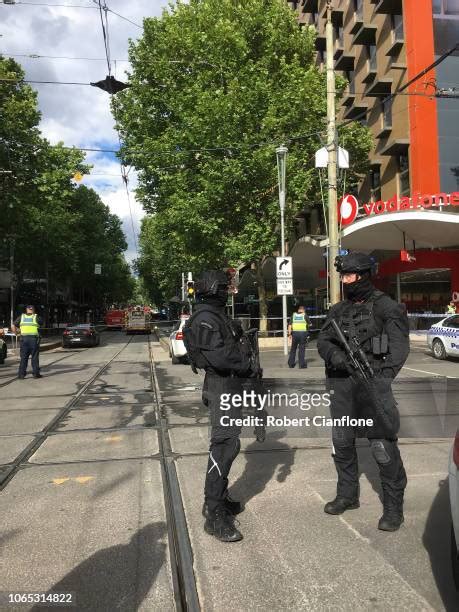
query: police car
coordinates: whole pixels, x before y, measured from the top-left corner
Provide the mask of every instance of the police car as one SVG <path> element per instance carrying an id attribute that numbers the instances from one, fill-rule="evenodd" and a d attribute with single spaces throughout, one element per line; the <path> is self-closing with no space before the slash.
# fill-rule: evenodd
<path id="1" fill-rule="evenodd" d="M 454 315 L 446 318 L 439 322 L 434 324 L 429 330 L 427 334 L 427 342 L 429 347 L 432 351 L 434 357 L 438 359 L 446 359 L 447 356 L 454 356 L 459 357 L 459 315 Z"/>

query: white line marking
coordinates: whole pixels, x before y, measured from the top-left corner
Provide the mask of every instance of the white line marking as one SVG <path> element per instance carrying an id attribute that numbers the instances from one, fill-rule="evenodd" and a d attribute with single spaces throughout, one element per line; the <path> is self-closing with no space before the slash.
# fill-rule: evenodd
<path id="1" fill-rule="evenodd" d="M 437 377 L 452 379 L 456 379 L 459 378 L 459 377 L 451 376 L 447 376 L 442 374 L 436 373 L 430 371 L 426 371 L 407 367 L 405 366 L 404 365 L 402 369 L 413 371 L 425 374 L 433 375 Z"/>
<path id="2" fill-rule="evenodd" d="M 366 544 L 370 544 L 372 542 L 367 538 L 365 537 L 357 530 L 351 525 L 341 516 L 339 516 L 339 520 L 360 540 L 366 543 Z M 326 500 L 321 496 L 319 492 L 315 490 L 312 486 L 308 484 L 308 487 L 322 504 L 326 504 Z"/>

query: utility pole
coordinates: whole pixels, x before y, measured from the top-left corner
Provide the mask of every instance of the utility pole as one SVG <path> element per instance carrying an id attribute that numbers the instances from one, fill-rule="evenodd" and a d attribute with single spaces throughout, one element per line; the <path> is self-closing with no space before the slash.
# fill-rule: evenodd
<path id="1" fill-rule="evenodd" d="M 14 306 L 15 292 L 14 281 L 15 283 L 14 274 L 14 260 L 15 240 L 13 236 L 10 239 L 10 297 L 11 301 L 10 316 L 10 327 L 12 328 L 14 321 Z"/>
<path id="2" fill-rule="evenodd" d="M 181 291 L 182 298 L 182 302 L 185 302 L 185 274 L 183 271 L 181 276 L 182 278 L 182 293 Z"/>
<path id="3" fill-rule="evenodd" d="M 340 277 L 334 266 L 335 259 L 338 254 L 338 222 L 337 199 L 337 158 L 335 92 L 334 47 L 332 17 L 332 0 L 327 0 L 326 46 L 327 90 L 327 139 L 328 161 L 328 232 L 329 236 L 328 261 L 328 266 L 330 289 L 330 305 L 335 304 L 340 301 Z"/>

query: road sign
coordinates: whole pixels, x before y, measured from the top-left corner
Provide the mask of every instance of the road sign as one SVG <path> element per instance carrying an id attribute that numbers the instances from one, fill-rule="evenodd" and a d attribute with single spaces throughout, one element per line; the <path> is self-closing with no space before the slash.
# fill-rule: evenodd
<path id="1" fill-rule="evenodd" d="M 293 295 L 293 279 L 291 278 L 278 278 L 277 281 L 277 294 L 280 295 Z"/>
<path id="2" fill-rule="evenodd" d="M 276 279 L 293 279 L 292 266 L 292 257 L 276 257 Z"/>
<path id="3" fill-rule="evenodd" d="M 94 269 L 94 274 L 99 275 L 102 273 L 102 265 L 100 264 L 95 264 Z"/>

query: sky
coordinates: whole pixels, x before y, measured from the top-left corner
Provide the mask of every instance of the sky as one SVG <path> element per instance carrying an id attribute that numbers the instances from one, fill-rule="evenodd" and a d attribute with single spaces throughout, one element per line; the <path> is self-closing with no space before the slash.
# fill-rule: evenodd
<path id="1" fill-rule="evenodd" d="M 94 0 L 19 0 L 13 5 L 6 5 L 0 0 L 0 54 L 14 57 L 24 68 L 27 80 L 65 81 L 90 83 L 103 79 L 108 74 L 99 11 Z M 44 84 L 31 84 L 38 92 L 39 107 L 42 115 L 40 127 L 43 134 L 52 144 L 63 141 L 65 145 L 87 148 L 118 149 L 118 140 L 109 106 L 109 94 L 91 86 Z M 129 187 L 131 194 L 132 224 L 125 187 L 121 179 L 119 162 L 113 155 L 101 153 L 88 153 L 86 161 L 94 166 L 90 175 L 83 178 L 83 184 L 95 189 L 113 213 L 121 218 L 128 245 L 125 258 L 130 262 L 136 255 L 132 225 L 137 236 L 143 211 L 135 199 L 136 175 L 133 169 L 129 174 Z M 121 82 L 129 65 L 127 61 L 128 38 L 135 39 L 142 35 L 142 29 L 113 14 L 108 12 L 110 54 L 112 59 L 112 72 Z M 140 26 L 144 17 L 160 16 L 170 2 L 166 0 L 106 0 L 107 7 Z M 32 55 L 57 56 L 67 58 L 93 58 L 89 59 L 66 59 L 15 57 Z"/>

